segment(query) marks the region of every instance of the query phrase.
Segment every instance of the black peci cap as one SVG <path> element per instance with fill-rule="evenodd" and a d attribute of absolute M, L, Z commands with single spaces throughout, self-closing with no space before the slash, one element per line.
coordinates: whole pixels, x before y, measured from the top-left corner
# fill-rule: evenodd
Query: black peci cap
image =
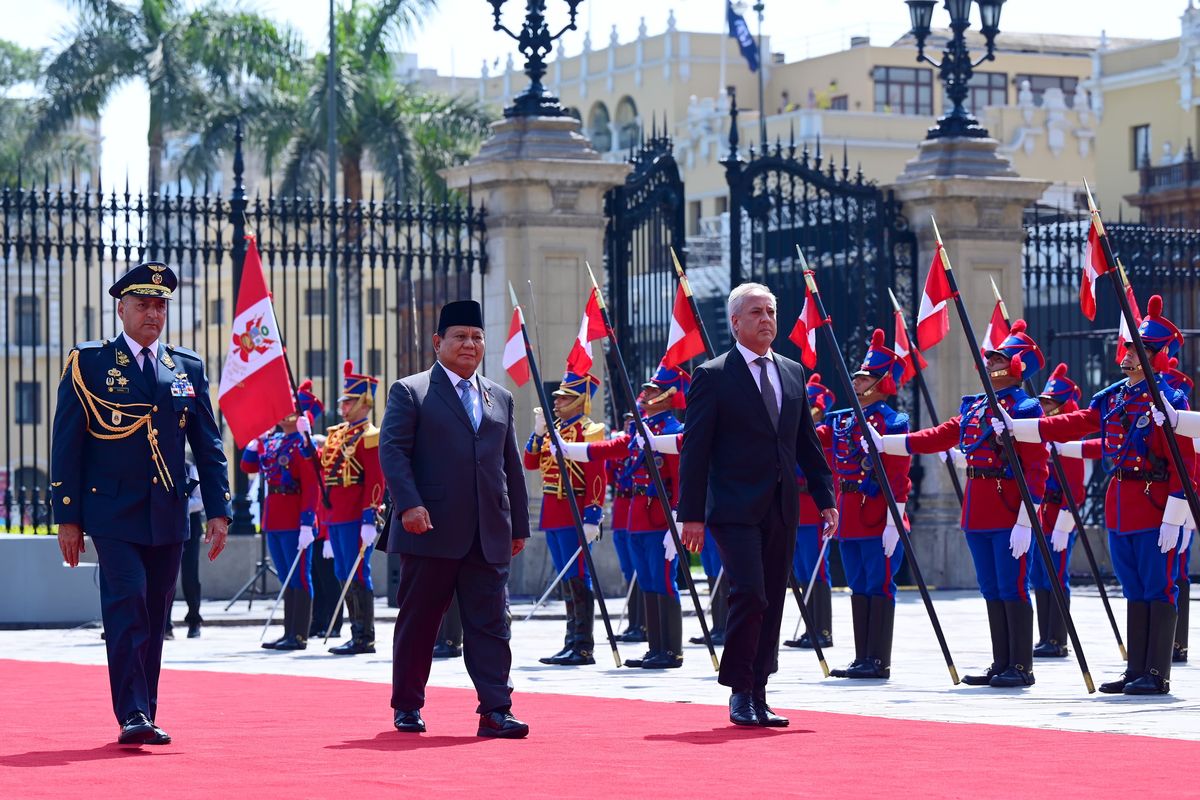
<path fill-rule="evenodd" d="M 484 328 L 481 305 L 475 300 L 463 300 L 447 303 L 441 309 L 438 322 L 437 334 L 443 335 L 448 328 L 454 326 L 467 326 L 479 328 Z"/>

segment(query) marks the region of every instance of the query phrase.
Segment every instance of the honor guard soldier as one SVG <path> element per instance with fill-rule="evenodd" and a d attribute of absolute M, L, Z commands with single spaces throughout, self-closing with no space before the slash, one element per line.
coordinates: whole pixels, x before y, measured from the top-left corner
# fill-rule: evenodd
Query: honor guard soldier
<path fill-rule="evenodd" d="M 1172 659 L 1172 663 L 1186 663 L 1188 650 L 1188 633 L 1190 622 L 1190 580 L 1189 571 L 1190 545 L 1195 535 L 1194 528 L 1184 526 L 1178 548 L 1178 560 L 1176 582 L 1178 594 L 1177 601 L 1178 615 Z M 1164 376 L 1168 384 L 1189 399 L 1193 388 L 1193 382 L 1191 378 L 1178 369 L 1178 360 L 1173 358 L 1170 362 L 1170 367 Z M 1193 485 L 1200 487 L 1200 458 L 1196 458 L 1193 465 L 1192 476 Z M 1193 438 L 1193 449 L 1200 445 L 1200 439 Z"/>
<path fill-rule="evenodd" d="M 629 506 L 633 493 L 632 474 L 635 468 L 632 458 L 605 462 L 609 485 L 612 489 L 611 521 L 612 539 L 622 574 L 630 588 L 627 603 L 627 629 L 617 637 L 618 641 L 634 643 L 647 641 L 643 616 L 644 606 L 641 590 L 637 582 L 633 556 L 630 548 L 628 526 Z M 632 413 L 626 412 L 624 432 L 631 436 L 635 430 Z"/>
<path fill-rule="evenodd" d="M 964 396 L 959 414 L 939 426 L 910 434 L 879 437 L 882 451 L 899 456 L 910 453 L 935 454 L 957 446 L 966 457 L 967 479 L 962 515 L 962 525 L 986 605 L 994 660 L 984 675 L 964 675 L 963 683 L 1003 688 L 1031 686 L 1035 681 L 1032 670 L 1033 612 L 1028 592 L 1029 551 L 1032 537 L 1031 524 L 1013 473 L 1016 468 L 1023 473 L 1036 504 L 1041 502 L 1048 471 L 1048 452 L 1042 444 L 1017 443 L 1018 465 L 1008 464 L 1006 451 L 995 430 L 1004 424 L 993 417 L 985 394 Z M 1039 347 L 1026 331 L 1025 320 L 1015 320 L 1008 336 L 997 349 L 985 352 L 987 372 L 1002 409 L 1018 419 L 1041 417 L 1041 404 L 1022 390 L 1020 383 L 1044 367 L 1046 361 Z"/>
<path fill-rule="evenodd" d="M 628 659 L 625 665 L 649 669 L 675 668 L 682 665 L 682 612 L 676 581 L 678 561 L 668 522 L 645 459 L 648 454 L 654 458 L 669 496 L 668 504 L 673 510 L 678 500 L 678 456 L 650 452 L 640 444 L 639 437 L 622 434 L 603 442 L 564 445 L 564 454 L 571 460 L 588 464 L 632 458 L 636 468 L 632 476 L 633 494 L 630 505 L 628 527 L 636 571 L 642 587 L 649 650 L 641 659 Z M 690 376 L 680 368 L 661 364 L 638 396 L 639 409 L 650 436 L 668 436 L 680 434 L 683 428 L 673 411 L 685 408 Z"/>
<path fill-rule="evenodd" d="M 889 679 L 895 608 L 895 576 L 902 562 L 904 551 L 877 474 L 863 443 L 862 433 L 852 409 L 832 413 L 827 417 L 832 453 L 830 464 L 837 483 L 837 499 L 840 521 L 837 535 L 845 574 L 850 587 L 856 657 L 847 668 L 831 671 L 832 676 L 857 679 Z M 853 387 L 870 427 L 884 435 L 905 436 L 909 429 L 909 416 L 890 407 L 886 401 L 897 393 L 905 362 L 884 343 L 884 332 L 876 328 L 860 369 L 852 377 Z M 886 480 L 903 517 L 911 485 L 908 475 L 911 459 L 907 454 L 882 454 Z"/>
<path fill-rule="evenodd" d="M 575 666 L 594 664 L 594 598 L 592 580 L 582 553 L 575 555 L 579 547 L 578 535 L 568 502 L 577 504 L 584 526 L 584 532 L 589 546 L 599 538 L 606 488 L 606 475 L 602 464 L 567 464 L 570 471 L 570 500 L 555 457 L 547 442 L 546 422 L 542 410 L 535 408 L 535 429 L 525 448 L 524 465 L 527 470 L 540 470 L 543 484 L 540 529 L 545 532 L 556 575 L 575 560 L 563 579 L 566 604 L 566 632 L 563 649 L 551 656 L 540 658 L 540 662 L 548 665 Z M 601 441 L 605 434 L 605 426 L 590 419 L 591 402 L 599 386 L 599 380 L 590 374 L 580 375 L 567 371 L 554 395 L 555 433 L 565 442 Z"/>
<path fill-rule="evenodd" d="M 351 638 L 341 645 L 330 648 L 330 652 L 341 656 L 375 652 L 374 621 L 374 595 L 370 563 L 376 535 L 376 516 L 381 504 L 384 489 L 378 451 L 379 429 L 369 422 L 377 384 L 377 378 L 354 373 L 354 363 L 348 359 L 344 364 L 344 388 L 339 400 L 339 412 L 344 422 L 329 428 L 321 456 L 322 475 L 328 491 L 330 506 L 325 515 L 337 579 L 342 582 L 353 581 L 345 596 L 351 623 Z"/>
<path fill-rule="evenodd" d="M 185 445 L 193 451 L 206 518 L 210 561 L 224 548 L 231 513 L 227 463 L 212 407 L 203 360 L 197 353 L 159 340 L 167 319 L 167 302 L 178 284 L 175 273 L 162 262 L 146 262 L 131 269 L 110 287 L 125 332 L 113 338 L 79 344 L 67 356 L 59 385 L 52 440 L 51 481 L 54 517 L 65 562 L 76 567 L 87 533 L 98 555 L 102 612 L 113 709 L 121 729 L 118 740 L 121 744 L 167 744 L 172 740 L 157 724 L 158 689 L 163 639 L 178 576 L 184 544 L 189 535 L 188 498 L 197 482 L 187 479 Z"/>
<path fill-rule="evenodd" d="M 795 471 L 800 505 L 800 514 L 796 537 L 796 547 L 793 559 L 793 571 L 797 582 L 803 591 L 809 591 L 808 585 L 816 568 L 822 545 L 820 531 L 823 526 L 819 510 L 813 501 L 803 474 L 798 467 Z M 819 643 L 822 648 L 832 647 L 832 609 L 828 546 L 812 587 L 812 598 L 805 597 L 815 624 L 819 630 Z M 827 415 L 835 400 L 835 394 L 822 383 L 820 373 L 811 373 L 806 388 L 811 413 L 828 462 L 832 463 L 830 430 L 827 421 Z M 797 639 L 784 641 L 784 646 L 812 649 L 812 632 L 807 630 Z"/>
<path fill-rule="evenodd" d="M 1068 655 L 1068 632 L 1066 620 L 1060 612 L 1053 597 L 1051 579 L 1058 582 L 1069 605 L 1070 597 L 1069 565 L 1077 535 L 1073 518 L 1055 470 L 1051 469 L 1048 475 L 1043 501 L 1038 513 L 1042 529 L 1048 537 L 1054 560 L 1056 576 L 1047 574 L 1043 560 L 1035 554 L 1030 560 L 1030 579 L 1036 602 L 1038 638 L 1032 654 L 1037 658 L 1062 658 Z M 1045 419 L 1077 411 L 1082 391 L 1067 375 L 1067 365 L 1061 362 L 1052 373 L 1038 398 Z M 1067 478 L 1071 497 L 1080 508 L 1084 499 L 1084 461 L 1082 457 L 1069 456 L 1059 448 L 1059 459 Z"/>
<path fill-rule="evenodd" d="M 1177 438 L 1188 469 L 1180 476 L 1169 454 L 1166 432 L 1158 425 L 1166 419 L 1153 405 L 1145 376 L 1135 351 L 1130 347 L 1120 363 L 1127 378 L 1095 394 L 1087 408 L 1034 422 L 1015 420 L 1010 424 L 1017 439 L 1022 442 L 1069 441 L 1100 431 L 1105 467 L 1112 475 L 1106 495 L 1106 522 L 1113 565 L 1127 603 L 1127 667 L 1120 679 L 1100 685 L 1101 693 L 1168 694 L 1176 620 L 1175 570 L 1180 529 L 1189 516 L 1181 482 L 1191 479 L 1193 448 L 1190 438 Z M 1186 397 L 1171 387 L 1164 376 L 1184 337 L 1162 314 L 1162 298 L 1153 295 L 1138 330 L 1151 357 L 1156 380 L 1165 401 L 1173 408 L 1186 408 Z"/>
<path fill-rule="evenodd" d="M 279 430 L 249 442 L 242 452 L 240 465 L 243 472 L 262 475 L 266 493 L 262 527 L 277 574 L 281 580 L 287 577 L 298 555 L 299 559 L 284 590 L 284 635 L 278 640 L 262 643 L 262 648 L 289 651 L 306 649 L 309 630 L 312 621 L 313 591 L 311 568 L 312 545 L 315 537 L 316 511 L 320 495 L 319 474 L 313 460 L 316 454 L 310 439 L 312 419 L 322 413 L 323 407 L 312 391 L 312 382 L 306 379 L 297 390 L 298 413 L 289 415 L 279 422 Z"/>

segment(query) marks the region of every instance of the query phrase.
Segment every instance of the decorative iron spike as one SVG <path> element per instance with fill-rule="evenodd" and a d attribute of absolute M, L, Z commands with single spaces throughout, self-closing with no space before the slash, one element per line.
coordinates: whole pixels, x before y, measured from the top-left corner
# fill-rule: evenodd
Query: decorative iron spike
<path fill-rule="evenodd" d="M 843 138 L 842 171 L 842 179 L 847 181 L 849 175 L 847 142 Z"/>

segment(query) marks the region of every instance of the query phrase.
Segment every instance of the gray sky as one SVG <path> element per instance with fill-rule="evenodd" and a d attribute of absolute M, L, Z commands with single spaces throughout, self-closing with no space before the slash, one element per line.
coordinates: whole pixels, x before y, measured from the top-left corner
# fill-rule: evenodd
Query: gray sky
<path fill-rule="evenodd" d="M 887 43 L 904 34 L 909 27 L 907 9 L 902 0 L 765 0 L 764 33 L 771 37 L 773 51 L 784 51 L 789 61 L 842 48 L 850 35 L 869 34 L 875 42 Z M 1001 30 L 1096 35 L 1103 29 L 1115 37 L 1168 38 L 1180 34 L 1179 17 L 1189 0 L 1007 0 L 1001 21 Z M 479 76 L 482 60 L 504 59 L 515 50 L 505 35 L 491 31 L 491 6 L 484 0 L 441 0 L 440 9 L 404 49 L 417 53 L 420 65 L 471 77 Z M 563 37 L 568 55 L 581 51 L 584 30 L 590 27 L 594 49 L 605 46 L 614 23 L 622 43 L 636 37 L 640 17 L 644 17 L 650 36 L 664 31 L 669 11 L 673 8 L 679 29 L 715 32 L 723 29 L 725 0 L 585 0 L 580 7 L 580 29 Z M 104 140 L 102 171 L 108 176 L 129 174 L 133 186 L 143 184 L 146 167 L 145 132 L 148 118 L 145 88 L 131 83 L 115 94 L 101 115 Z M 29 0 L 0 0 L 0 18 L 6 22 L 0 35 L 28 47 L 54 47 L 72 22 L 73 14 L 64 0 L 37 0 L 33 14 Z M 327 37 L 328 0 L 243 0 L 238 3 L 296 27 L 315 51 Z M 518 27 L 523 1 L 509 0 L 504 16 L 511 29 Z M 565 2 L 547 0 L 552 23 L 565 23 Z M 935 11 L 934 25 L 946 26 L 949 17 L 940 7 Z M 341 7 L 350 0 L 334 0 Z M 747 13 L 753 31 L 757 26 Z"/>

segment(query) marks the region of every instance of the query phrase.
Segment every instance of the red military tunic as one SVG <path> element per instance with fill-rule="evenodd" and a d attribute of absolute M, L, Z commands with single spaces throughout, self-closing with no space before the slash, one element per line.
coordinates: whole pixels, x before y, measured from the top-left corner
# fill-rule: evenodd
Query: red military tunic
<path fill-rule="evenodd" d="M 546 445 L 546 437 L 534 434 L 529 438 L 523 459 L 526 470 L 539 470 L 542 476 L 543 492 L 539 528 L 544 531 L 557 530 L 575 527 L 574 519 L 567 501 L 556 458 Z M 583 522 L 589 524 L 600 524 L 607 485 L 607 478 L 602 461 L 583 463 L 567 460 L 573 497 Z M 579 415 L 566 423 L 555 419 L 555 429 L 563 442 L 592 442 L 602 440 L 605 430 L 604 425 Z"/>
<path fill-rule="evenodd" d="M 379 430 L 364 419 L 353 424 L 341 423 L 328 429 L 327 437 L 321 452 L 322 474 L 329 493 L 330 507 L 321 514 L 321 522 L 326 525 L 338 525 L 353 522 L 373 524 L 383 497 L 384 483 L 379 460 Z"/>
<path fill-rule="evenodd" d="M 1042 503 L 1039 510 L 1039 520 L 1044 533 L 1052 531 L 1060 513 L 1070 514 L 1069 506 L 1057 479 L 1057 474 L 1051 464 Z M 1078 506 L 1083 503 L 1085 489 L 1084 484 L 1085 460 L 1088 447 L 1084 447 L 1085 456 L 1080 458 L 1064 456 L 1060 451 L 1059 459 L 1067 478 L 1070 496 Z"/>
<path fill-rule="evenodd" d="M 830 464 L 839 488 L 837 499 L 839 515 L 838 536 L 845 539 L 878 537 L 890 519 L 887 501 L 875 477 L 869 454 L 860 443 L 862 436 L 856 417 L 850 409 L 830 414 L 827 420 L 832 436 L 832 459 Z M 908 475 L 912 457 L 883 453 L 882 458 L 886 476 L 897 503 L 906 503 L 911 489 L 911 481 Z M 883 434 L 902 434 L 908 431 L 909 417 L 896 411 L 881 400 L 863 409 L 870 425 Z"/>
<path fill-rule="evenodd" d="M 796 482 L 799 495 L 799 517 L 798 526 L 822 526 L 823 522 L 820 513 L 808 489 L 807 479 L 797 465 L 795 470 Z M 832 434 L 826 419 L 814 425 L 823 449 L 827 463 L 832 463 Z M 835 501 L 838 491 L 838 487 L 836 479 L 834 485 Z"/>
<path fill-rule="evenodd" d="M 631 436 L 623 433 L 611 439 L 589 445 L 588 456 L 592 461 L 619 460 L 628 459 L 636 467 L 632 474 L 632 497 L 630 501 L 627 529 L 631 533 L 665 531 L 670 525 L 656 494 L 656 489 L 644 459 L 648 450 L 631 446 Z M 652 453 L 669 497 L 669 505 L 673 509 L 677 506 L 679 487 L 679 455 Z M 665 411 L 644 419 L 651 436 L 679 432 L 681 425 L 671 411 Z"/>
<path fill-rule="evenodd" d="M 935 427 L 909 434 L 906 439 L 909 452 L 927 454 L 944 452 L 957 446 L 966 454 L 968 475 L 961 519 L 963 531 L 986 532 L 1009 530 L 1015 525 L 1022 500 L 1003 446 L 995 437 L 985 394 L 963 397 L 960 414 Z M 1048 473 L 1048 452 L 1042 443 L 1017 443 L 1016 448 L 1021 468 L 1035 502 L 1041 502 Z M 1001 404 L 1013 418 L 1041 417 L 1041 405 L 1018 387 L 1009 387 L 996 393 Z"/>
<path fill-rule="evenodd" d="M 303 525 L 314 526 L 319 494 L 318 475 L 312 461 L 311 451 L 305 452 L 303 435 L 297 434 L 272 433 L 259 439 L 258 451 L 243 449 L 239 467 L 248 474 L 262 473 L 266 491 L 263 514 L 262 529 L 268 531 L 296 531 Z"/>

